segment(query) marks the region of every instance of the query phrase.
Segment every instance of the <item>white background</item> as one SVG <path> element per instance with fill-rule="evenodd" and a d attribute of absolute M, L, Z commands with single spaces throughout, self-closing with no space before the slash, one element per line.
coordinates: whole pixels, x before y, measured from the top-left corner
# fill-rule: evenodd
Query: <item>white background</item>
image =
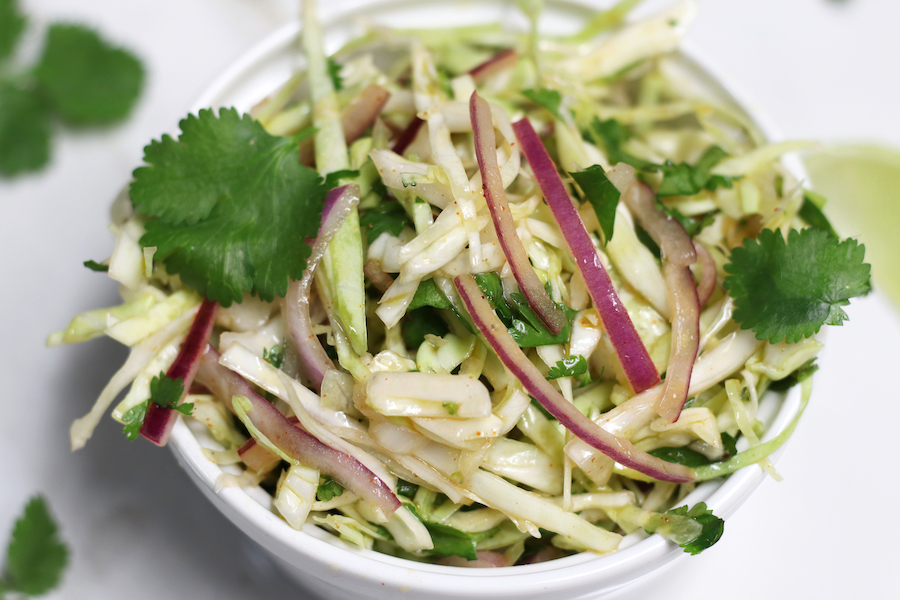
<path fill-rule="evenodd" d="M 147 87 L 131 120 L 105 131 L 59 130 L 54 137 L 52 164 L 42 174 L 0 182 L 0 333 L 0 545 L 29 495 L 46 494 L 72 550 L 72 562 L 56 599 L 170 598 L 216 599 L 304 598 L 227 520 L 210 507 L 169 454 L 141 441 L 129 444 L 111 419 L 105 419 L 85 450 L 69 452 L 68 426 L 85 411 L 126 355 L 115 343 L 102 339 L 71 348 L 44 349 L 45 335 L 64 326 L 75 312 L 117 302 L 113 283 L 81 267 L 81 261 L 109 256 L 112 237 L 106 232 L 107 206 L 141 160 L 142 146 L 165 131 L 172 132 L 196 97 L 228 65 L 298 12 L 293 0 L 22 0 L 32 26 L 31 52 L 37 52 L 40 32 L 52 21 L 64 19 L 91 24 L 140 55 L 148 69 Z M 767 481 L 728 523 L 721 543 L 700 556 L 687 558 L 634 590 L 634 597 L 678 599 L 717 598 L 888 598 L 898 560 L 897 402 L 898 314 L 878 293 L 849 307 L 850 323 L 831 330 L 811 405 L 778 466 L 784 482 Z M 900 148 L 900 121 L 897 116 L 900 3 L 893 0 L 705 0 L 689 39 L 692 47 L 731 74 L 789 138 L 882 140 Z M 329 0 L 328 7 L 354 5 L 348 0 Z M 644 11 L 665 4 L 648 0 Z"/>

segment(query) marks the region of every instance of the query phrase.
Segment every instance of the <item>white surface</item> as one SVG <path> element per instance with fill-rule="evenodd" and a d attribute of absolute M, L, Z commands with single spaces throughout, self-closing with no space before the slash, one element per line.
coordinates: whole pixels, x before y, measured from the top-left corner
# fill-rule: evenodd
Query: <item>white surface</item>
<path fill-rule="evenodd" d="M 112 420 L 105 420 L 87 447 L 75 455 L 67 451 L 70 420 L 83 414 L 125 355 L 113 342 L 101 340 L 69 348 L 43 349 L 45 334 L 64 326 L 74 312 L 117 301 L 112 282 L 81 267 L 82 260 L 108 256 L 112 238 L 105 231 L 107 205 L 140 160 L 143 145 L 164 131 L 172 132 L 198 94 L 232 61 L 295 14 L 292 0 L 183 0 L 66 2 L 62 0 L 23 1 L 36 30 L 61 17 L 91 24 L 140 53 L 149 70 L 147 88 L 135 116 L 124 125 L 103 132 L 57 132 L 52 165 L 40 175 L 0 182 L 4 340 L 0 362 L 3 384 L 0 450 L 8 458 L 0 491 L 0 546 L 28 495 L 46 493 L 74 553 L 63 587 L 50 598 L 155 598 L 161 595 L 195 599 L 304 598 L 226 519 L 211 509 L 168 453 L 141 442 L 127 443 Z M 895 392 L 890 384 L 900 352 L 889 342 L 900 337 L 898 313 L 877 295 L 850 306 L 851 323 L 829 331 L 829 349 L 817 378 L 813 401 L 779 465 L 784 483 L 767 482 L 726 525 L 726 534 L 713 550 L 687 559 L 624 596 L 678 599 L 725 596 L 732 600 L 755 598 L 772 585 L 778 598 L 883 597 L 897 559 L 898 521 L 883 513 L 900 491 L 894 457 Z M 883 0 L 736 0 L 707 2 L 689 39 L 695 50 L 710 55 L 750 92 L 787 137 L 880 139 L 900 147 L 900 123 L 894 115 L 900 84 L 888 73 L 900 47 L 893 29 L 900 20 L 900 3 Z M 345 0 L 332 0 L 329 5 L 353 5 Z M 647 9 L 665 3 L 647 0 Z"/>

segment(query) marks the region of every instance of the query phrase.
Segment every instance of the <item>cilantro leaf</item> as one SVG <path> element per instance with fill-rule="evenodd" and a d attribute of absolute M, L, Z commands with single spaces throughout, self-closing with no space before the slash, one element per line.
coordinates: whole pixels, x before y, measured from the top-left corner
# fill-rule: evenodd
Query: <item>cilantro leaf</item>
<path fill-rule="evenodd" d="M 384 202 L 373 208 L 365 210 L 360 216 L 360 224 L 364 229 L 369 244 L 373 243 L 382 233 L 387 232 L 396 237 L 410 221 L 409 217 L 399 202 Z"/>
<path fill-rule="evenodd" d="M 724 520 L 716 516 L 707 508 L 705 503 L 700 502 L 689 510 L 687 505 L 670 510 L 667 514 L 672 514 L 686 516 L 694 520 L 702 526 L 702 533 L 694 540 L 680 546 L 688 553 L 695 555 L 712 546 L 719 540 L 724 532 Z"/>
<path fill-rule="evenodd" d="M 326 502 L 336 497 L 340 496 L 343 492 L 344 488 L 330 476 L 325 475 L 320 478 L 320 482 L 317 488 L 316 496 L 319 501 Z"/>
<path fill-rule="evenodd" d="M 247 115 L 240 117 L 235 109 L 221 109 L 218 118 L 212 110 L 201 110 L 198 116 L 190 115 L 180 123 L 182 133 L 177 141 L 168 136 L 145 147 L 145 166 L 135 170 L 129 194 L 140 213 L 158 218 L 149 221 L 141 243 L 145 246 L 157 246 L 169 272 L 180 275 L 184 283 L 225 307 L 242 300 L 244 291 L 251 291 L 267 302 L 285 296 L 289 280 L 301 278 L 311 249 L 303 240 L 318 233 L 322 203 L 327 191 L 317 173 L 299 163 L 297 141 L 269 135 L 260 124 Z"/>
<path fill-rule="evenodd" d="M 331 78 L 333 87 L 335 91 L 339 91 L 343 89 L 343 79 L 340 74 L 342 67 L 342 65 L 332 58 L 330 56 L 327 60 L 327 66 L 330 78 Z"/>
<path fill-rule="evenodd" d="M 7 551 L 7 561 L 5 574 L 0 581 L 0 588 L 29 595 L 41 595 L 47 593 L 59 584 L 64 570 L 68 562 L 69 551 L 58 535 L 58 527 L 49 511 L 46 502 L 42 496 L 35 496 L 29 500 L 21 517 L 16 521 Z"/>
<path fill-rule="evenodd" d="M 276 344 L 270 349 L 263 349 L 263 359 L 277 369 L 281 369 L 284 362 L 284 348 L 282 344 Z"/>
<path fill-rule="evenodd" d="M 460 556 L 470 560 L 477 560 L 476 550 L 477 543 L 491 537 L 497 533 L 497 528 L 482 532 L 472 534 L 464 532 L 450 526 L 429 522 L 421 519 L 413 504 L 404 504 L 425 526 L 431 536 L 434 547 L 429 553 L 441 556 Z"/>
<path fill-rule="evenodd" d="M 586 198 L 591 204 L 598 219 L 602 229 L 606 243 L 610 241 L 613 235 L 617 207 L 620 197 L 620 191 L 608 180 L 602 167 L 598 165 L 592 165 L 583 171 L 570 174 L 584 193 Z"/>
<path fill-rule="evenodd" d="M 711 462 L 706 456 L 701 453 L 686 447 L 662 447 L 647 452 L 653 456 L 659 458 L 668 462 L 680 464 L 693 468 L 700 466 L 709 464 Z"/>
<path fill-rule="evenodd" d="M 97 272 L 109 272 L 109 265 L 102 264 L 96 261 L 92 260 L 88 260 L 83 263 L 85 267 L 92 271 Z"/>
<path fill-rule="evenodd" d="M 714 213 L 707 213 L 700 218 L 692 216 L 684 216 L 678 209 L 665 207 L 664 205 L 660 204 L 667 215 L 674 218 L 682 225 L 689 237 L 694 237 L 702 231 L 706 227 L 712 224 L 715 219 Z"/>
<path fill-rule="evenodd" d="M 17 4 L 17 0 L 0 0 L 0 61 L 1 61 L 11 56 L 18 41 L 25 28 L 27 20 L 21 13 Z"/>
<path fill-rule="evenodd" d="M 526 298 L 520 293 L 511 293 L 508 299 L 504 296 L 500 279 L 496 273 L 483 273 L 475 276 L 476 281 L 481 289 L 496 311 L 512 337 L 520 347 L 527 348 L 568 342 L 571 330 L 571 324 L 578 312 L 563 304 L 557 304 L 566 315 L 568 321 L 558 334 L 554 334 L 547 329 L 531 308 Z"/>
<path fill-rule="evenodd" d="M 729 459 L 737 454 L 737 450 L 736 445 L 737 439 L 726 432 L 722 432 L 721 435 L 722 442 L 725 449 L 725 453 L 721 460 L 724 461 Z"/>
<path fill-rule="evenodd" d="M 433 308 L 427 307 L 423 307 L 415 310 L 408 310 L 406 317 L 402 323 L 402 335 L 407 346 L 411 348 L 418 348 L 424 341 L 426 335 L 435 335 L 441 337 L 445 335 L 449 332 L 449 328 L 439 314 Z"/>
<path fill-rule="evenodd" d="M 610 119 L 603 121 L 595 117 L 588 132 L 593 140 L 604 148 L 611 164 L 622 162 L 629 164 L 639 170 L 655 170 L 659 167 L 654 163 L 636 157 L 623 150 L 622 146 L 630 138 L 630 134 L 624 126 L 614 119 Z"/>
<path fill-rule="evenodd" d="M 569 358 L 565 358 L 557 362 L 556 366 L 549 369 L 547 379 L 555 379 L 563 377 L 575 377 L 583 375 L 587 372 L 587 362 L 583 356 L 579 355 Z"/>
<path fill-rule="evenodd" d="M 123 416 L 122 419 L 125 424 L 123 431 L 129 441 L 133 441 L 137 439 L 149 408 L 149 399 L 129 409 Z"/>
<path fill-rule="evenodd" d="M 397 484 L 396 490 L 397 494 L 409 498 L 414 498 L 419 486 L 410 482 L 406 481 L 402 479 L 398 479 Z"/>
<path fill-rule="evenodd" d="M 418 287 L 409 308 L 411 310 L 427 306 L 442 309 L 453 310 L 453 305 L 437 286 L 433 279 L 428 279 L 421 282 Z"/>
<path fill-rule="evenodd" d="M 68 122 L 74 124 L 105 124 L 118 121 L 126 117 L 137 101 L 144 82 L 144 70 L 139 60 L 126 50 L 111 46 L 92 30 L 81 26 L 64 24 L 53 24 L 49 29 L 43 54 L 34 73 L 57 112 Z"/>
<path fill-rule="evenodd" d="M 657 196 L 683 196 L 696 194 L 704 190 L 712 191 L 719 187 L 731 188 L 734 180 L 739 179 L 741 176 L 731 176 L 711 175 L 710 170 L 729 154 L 721 148 L 714 145 L 707 149 L 694 166 L 683 163 L 676 164 L 671 161 L 666 161 L 660 168 L 663 174 L 663 180 L 657 192 Z"/>
<path fill-rule="evenodd" d="M 827 218 L 824 214 L 821 209 L 826 200 L 818 194 L 810 190 L 804 190 L 804 200 L 798 214 L 811 228 L 825 231 L 830 235 L 835 238 L 839 237 Z"/>
<path fill-rule="evenodd" d="M 150 383 L 150 401 L 164 408 L 175 408 L 184 392 L 183 378 L 172 379 L 162 372 L 158 376 L 153 378 Z"/>
<path fill-rule="evenodd" d="M 39 169 L 50 160 L 50 135 L 47 116 L 38 96 L 34 91 L 13 83 L 0 83 L 0 175 L 9 176 Z"/>
<path fill-rule="evenodd" d="M 848 317 L 840 307 L 848 304 L 851 298 L 867 294 L 870 290 L 870 266 L 864 262 L 865 247 L 852 239 L 841 241 L 820 230 L 806 229 L 801 231 L 791 230 L 787 244 L 779 231 L 763 230 L 757 240 L 745 239 L 743 247 L 735 248 L 725 269 L 729 274 L 723 284 L 735 300 L 734 319 L 745 329 L 752 329 L 759 340 L 797 342 L 818 332 L 822 325 L 840 325 Z"/>
<path fill-rule="evenodd" d="M 521 92 L 526 98 L 548 110 L 553 116 L 558 118 L 562 98 L 560 93 L 556 90 L 545 88 L 539 88 L 537 89 L 526 89 Z"/>
<path fill-rule="evenodd" d="M 360 176 L 360 172 L 357 170 L 344 169 L 346 170 L 340 170 L 329 173 L 325 176 L 325 180 L 324 187 L 328 190 L 338 186 L 343 179 L 353 179 Z M 310 131 L 310 135 L 314 134 L 314 131 Z M 304 136 L 305 140 L 308 136 Z"/>

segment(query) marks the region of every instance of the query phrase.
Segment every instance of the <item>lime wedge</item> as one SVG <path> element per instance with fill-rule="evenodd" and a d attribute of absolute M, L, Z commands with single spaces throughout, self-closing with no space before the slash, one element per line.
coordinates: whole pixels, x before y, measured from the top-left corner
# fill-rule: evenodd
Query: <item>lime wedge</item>
<path fill-rule="evenodd" d="M 866 246 L 866 259 L 872 266 L 873 283 L 875 288 L 886 293 L 900 307 L 900 197 L 900 151 L 874 145 L 848 145 L 826 146 L 810 152 L 804 158 L 812 187 L 829 200 L 825 212 L 841 237 L 856 237 Z"/>

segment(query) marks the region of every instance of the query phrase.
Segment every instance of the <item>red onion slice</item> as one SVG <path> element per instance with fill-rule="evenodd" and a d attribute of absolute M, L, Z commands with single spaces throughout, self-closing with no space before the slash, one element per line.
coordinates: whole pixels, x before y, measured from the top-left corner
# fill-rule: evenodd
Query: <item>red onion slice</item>
<path fill-rule="evenodd" d="M 663 268 L 669 302 L 672 309 L 672 338 L 670 356 L 664 388 L 661 396 L 654 408 L 659 415 L 673 423 L 677 420 L 687 399 L 693 367 L 699 350 L 700 335 L 699 331 L 700 317 L 700 304 L 692 273 L 688 267 L 681 267 L 667 260 Z"/>
<path fill-rule="evenodd" d="M 324 350 L 317 336 L 313 333 L 309 310 L 310 294 L 316 267 L 321 260 L 330 241 L 359 201 L 359 188 L 355 185 L 348 185 L 330 190 L 325 201 L 319 233 L 312 245 L 312 250 L 303 275 L 300 281 L 291 282 L 283 304 L 287 328 L 300 359 L 299 368 L 302 382 L 319 392 L 326 370 L 335 368 L 333 363 Z"/>
<path fill-rule="evenodd" d="M 454 556 L 444 557 L 439 560 L 438 564 L 449 566 L 471 568 L 493 568 L 509 566 L 509 560 L 507 556 L 501 553 L 489 551 L 478 551 L 476 554 L 477 558 L 474 560 L 469 560 L 464 557 L 458 556 Z"/>
<path fill-rule="evenodd" d="M 621 302 L 584 225 L 561 180 L 555 166 L 527 117 L 513 124 L 513 128 L 536 179 L 584 279 L 587 288 L 630 384 L 636 394 L 659 383 L 659 375 L 625 308 Z"/>
<path fill-rule="evenodd" d="M 698 354 L 700 337 L 699 332 L 700 303 L 697 290 L 689 266 L 696 261 L 697 255 L 692 241 L 680 223 L 657 208 L 653 191 L 646 184 L 636 183 L 629 187 L 623 196 L 626 203 L 639 221 L 662 250 L 664 264 L 663 269 L 671 311 L 672 336 L 670 356 L 663 393 L 653 409 L 661 416 L 671 422 L 677 420 L 686 401 L 694 363 Z"/>
<path fill-rule="evenodd" d="M 499 242 L 522 293 L 535 313 L 553 334 L 558 334 L 566 324 L 567 320 L 565 315 L 549 296 L 531 264 L 516 229 L 506 196 L 496 155 L 496 141 L 490 105 L 474 91 L 470 99 L 470 115 L 473 131 L 477 161 L 481 172 L 484 195 L 492 218 Z"/>
<path fill-rule="evenodd" d="M 350 144 L 358 139 L 366 130 L 372 126 L 390 97 L 390 92 L 375 84 L 369 84 L 360 94 L 358 98 L 342 113 L 341 124 L 346 144 Z M 301 143 L 299 149 L 299 161 L 306 166 L 313 166 L 315 159 L 314 145 L 313 140 L 309 139 Z"/>
<path fill-rule="evenodd" d="M 388 518 L 401 506 L 400 501 L 387 485 L 370 470 L 356 459 L 323 443 L 297 424 L 294 424 L 271 404 L 256 393 L 250 383 L 234 372 L 219 364 L 220 354 L 209 345 L 201 356 L 196 378 L 207 387 L 233 411 L 232 398 L 236 396 L 247 397 L 254 409 L 247 414 L 253 425 L 285 454 L 305 465 L 331 476 L 362 499 L 381 509 Z"/>
<path fill-rule="evenodd" d="M 425 122 L 417 116 L 414 116 L 406 128 L 402 131 L 394 142 L 391 150 L 401 156 L 407 148 L 413 141 L 416 137 L 420 129 Z"/>
<path fill-rule="evenodd" d="M 695 480 L 694 471 L 682 465 L 668 462 L 636 449 L 629 440 L 607 432 L 587 417 L 561 395 L 543 376 L 517 345 L 495 313 L 471 275 L 460 275 L 455 280 L 455 286 L 476 326 L 503 363 L 541 405 L 574 435 L 583 441 L 621 464 L 661 481 L 683 483 Z"/>
<path fill-rule="evenodd" d="M 204 298 L 189 332 L 174 361 L 165 374 L 172 379 L 182 378 L 184 390 L 178 402 L 182 401 L 187 392 L 192 386 L 201 352 L 207 345 L 214 326 L 218 306 L 216 302 Z M 150 401 L 140 432 L 142 436 L 158 446 L 164 446 L 167 442 L 172 429 L 179 413 L 173 409 L 165 408 Z"/>
<path fill-rule="evenodd" d="M 695 240 L 693 243 L 700 263 L 702 268 L 701 279 L 697 287 L 697 293 L 700 306 L 702 307 L 706 305 L 714 291 L 717 279 L 716 264 L 711 254 L 704 244 Z"/>
<path fill-rule="evenodd" d="M 476 85 L 482 83 L 497 73 L 513 68 L 516 64 L 518 60 L 518 53 L 513 49 L 508 49 L 499 53 L 470 70 L 469 73 Z"/>

